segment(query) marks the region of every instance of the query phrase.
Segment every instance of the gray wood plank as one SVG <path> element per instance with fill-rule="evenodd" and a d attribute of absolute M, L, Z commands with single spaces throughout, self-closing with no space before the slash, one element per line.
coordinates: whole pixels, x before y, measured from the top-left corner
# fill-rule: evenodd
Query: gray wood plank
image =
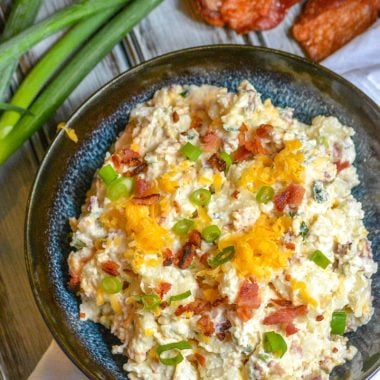
<path fill-rule="evenodd" d="M 243 36 L 239 35 L 233 31 L 222 28 L 216 28 L 206 24 L 200 18 L 194 9 L 193 0 L 166 0 L 159 6 L 138 25 L 130 36 L 125 40 L 125 45 L 133 64 L 168 52 L 184 48 L 212 44 L 224 44 L 228 43 L 241 44 L 245 44 L 246 40 Z M 259 44 L 259 41 L 253 34 L 251 43 Z"/>

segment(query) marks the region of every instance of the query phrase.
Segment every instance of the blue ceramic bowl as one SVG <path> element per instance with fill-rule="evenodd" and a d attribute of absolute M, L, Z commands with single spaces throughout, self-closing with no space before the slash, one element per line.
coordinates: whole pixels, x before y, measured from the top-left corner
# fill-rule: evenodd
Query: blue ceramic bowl
<path fill-rule="evenodd" d="M 69 120 L 68 126 L 75 129 L 79 138 L 79 143 L 75 144 L 66 138 L 61 131 L 48 151 L 37 175 L 30 198 L 26 222 L 26 259 L 31 285 L 39 308 L 53 335 L 61 347 L 77 366 L 90 378 L 127 379 L 127 374 L 121 370 L 125 357 L 112 355 L 109 348 L 117 340 L 100 325 L 88 321 L 82 322 L 78 319 L 79 300 L 68 288 L 68 273 L 67 258 L 70 251 L 68 237 L 70 230 L 68 222 L 69 217 L 78 216 L 96 169 L 102 164 L 105 153 L 127 122 L 129 113 L 138 103 L 148 100 L 157 89 L 172 83 L 214 84 L 234 90 L 242 79 L 249 79 L 265 98 L 270 97 L 276 106 L 294 108 L 296 117 L 308 124 L 315 115 L 335 115 L 340 121 L 356 130 L 355 140 L 358 156 L 355 164 L 360 174 L 361 185 L 355 189 L 355 195 L 363 204 L 366 214 L 365 224 L 370 232 L 375 258 L 379 259 L 380 240 L 376 233 L 380 222 L 379 203 L 379 167 L 380 145 L 378 126 L 380 118 L 380 110 L 366 95 L 340 77 L 327 70 L 304 59 L 282 52 L 256 47 L 223 45 L 197 48 L 172 53 L 144 63 L 121 75 L 93 95 Z M 351 342 L 360 350 L 353 361 L 335 370 L 332 378 L 346 378 L 363 379 L 374 373 L 379 366 L 380 336 L 380 277 L 378 273 L 374 278 L 373 294 L 375 299 L 375 314 L 370 323 L 350 336 Z"/>

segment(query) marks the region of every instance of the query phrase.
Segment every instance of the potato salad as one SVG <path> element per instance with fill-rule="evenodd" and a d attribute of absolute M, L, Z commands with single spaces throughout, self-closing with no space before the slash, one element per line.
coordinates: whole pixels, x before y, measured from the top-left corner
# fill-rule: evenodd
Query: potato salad
<path fill-rule="evenodd" d="M 229 379 L 299 379 L 316 380 L 327 379 L 334 367 L 352 359 L 356 352 L 344 335 L 369 321 L 372 315 L 371 277 L 376 269 L 363 220 L 364 214 L 360 203 L 350 193 L 359 182 L 354 163 L 353 129 L 343 126 L 336 117 L 316 116 L 308 126 L 294 118 L 292 109 L 275 107 L 269 99 L 264 100 L 248 81 L 242 81 L 236 93 L 217 86 L 171 85 L 156 92 L 151 100 L 139 105 L 131 112 L 128 125 L 105 158 L 103 166 L 97 171 L 80 216 L 69 220 L 72 228 L 71 251 L 68 259 L 70 274 L 69 287 L 81 297 L 79 319 L 99 322 L 119 338 L 120 344 L 112 347 L 113 353 L 126 355 L 124 367 L 131 379 Z"/>

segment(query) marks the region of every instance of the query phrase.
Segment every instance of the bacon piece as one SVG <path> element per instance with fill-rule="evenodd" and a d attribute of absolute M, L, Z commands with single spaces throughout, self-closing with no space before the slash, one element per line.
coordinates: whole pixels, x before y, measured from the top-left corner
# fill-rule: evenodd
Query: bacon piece
<path fill-rule="evenodd" d="M 334 52 L 365 30 L 376 21 L 377 17 L 378 7 L 377 0 L 308 0 L 302 14 L 293 27 L 293 33 L 294 37 L 301 45 L 309 57 L 315 61 L 320 61 Z"/>
<path fill-rule="evenodd" d="M 169 283 L 165 282 L 161 282 L 158 286 L 156 290 L 156 292 L 159 296 L 162 300 L 163 298 L 163 297 L 171 288 L 173 286 Z"/>
<path fill-rule="evenodd" d="M 294 334 L 298 332 L 300 330 L 291 322 L 289 323 L 285 326 L 285 330 L 286 336 L 289 336 Z"/>
<path fill-rule="evenodd" d="M 200 232 L 196 230 L 192 230 L 191 232 L 190 230 L 188 237 L 188 241 L 193 245 L 198 248 L 200 247 L 202 238 Z"/>
<path fill-rule="evenodd" d="M 175 315 L 178 316 L 186 312 L 192 312 L 195 314 L 201 314 L 205 312 L 207 312 L 211 310 L 211 303 L 208 301 L 201 299 L 195 299 L 194 301 L 186 305 L 179 305 L 175 311 Z"/>
<path fill-rule="evenodd" d="M 286 14 L 288 8 L 299 0 L 195 0 L 200 14 L 208 23 L 217 26 L 227 25 L 239 33 L 246 33 L 252 30 L 264 30 L 272 28 L 276 26 L 282 21 Z"/>
<path fill-rule="evenodd" d="M 128 165 L 135 159 L 139 159 L 140 158 L 140 154 L 128 148 L 123 148 L 119 154 L 121 159 L 121 161 L 122 163 Z"/>
<path fill-rule="evenodd" d="M 246 142 L 245 145 L 244 145 L 247 150 L 251 152 L 255 155 L 258 154 L 262 154 L 264 155 L 269 153 L 267 149 L 263 146 L 261 140 L 258 136 L 254 135 L 251 140 Z"/>
<path fill-rule="evenodd" d="M 74 292 L 78 292 L 80 287 L 80 282 L 81 282 L 79 274 L 74 272 L 75 273 L 71 273 L 69 283 L 68 281 L 68 286 L 71 291 Z"/>
<path fill-rule="evenodd" d="M 269 124 L 261 124 L 255 131 L 256 135 L 260 138 L 270 138 L 273 130 L 273 126 Z"/>
<path fill-rule="evenodd" d="M 220 158 L 218 154 L 215 153 L 207 160 L 208 164 L 214 169 L 215 169 L 221 172 L 225 171 L 226 167 L 226 162 L 222 159 Z"/>
<path fill-rule="evenodd" d="M 234 161 L 236 162 L 240 162 L 245 161 L 251 158 L 252 158 L 252 152 L 248 150 L 247 149 L 245 146 L 241 146 L 234 152 L 233 157 Z"/>
<path fill-rule="evenodd" d="M 296 247 L 294 243 L 290 242 L 286 242 L 288 243 L 285 243 L 285 247 L 288 249 L 293 250 L 295 250 Z"/>
<path fill-rule="evenodd" d="M 287 205 L 292 209 L 297 209 L 302 202 L 305 191 L 302 185 L 295 184 L 291 184 L 282 191 L 276 194 L 274 198 L 274 202 L 276 210 L 282 213 Z"/>
<path fill-rule="evenodd" d="M 132 159 L 134 160 L 133 165 L 134 166 L 133 169 L 129 170 L 126 172 L 124 174 L 131 177 L 139 174 L 145 172 L 148 166 L 148 164 L 144 161 L 141 159 Z M 132 162 L 131 160 L 131 164 L 132 166 Z"/>
<path fill-rule="evenodd" d="M 194 356 L 196 360 L 200 366 L 205 367 L 206 363 L 206 360 L 204 356 L 198 353 L 195 353 Z"/>
<path fill-rule="evenodd" d="M 228 331 L 232 326 L 230 321 L 228 320 L 226 320 L 226 321 L 220 324 L 217 324 L 216 329 L 216 335 L 217 337 L 220 341 L 224 341 L 229 333 Z"/>
<path fill-rule="evenodd" d="M 246 141 L 246 133 L 248 130 L 248 128 L 246 124 L 244 122 L 239 129 L 238 139 L 239 145 L 240 146 L 244 146 Z"/>
<path fill-rule="evenodd" d="M 286 307 L 293 306 L 292 301 L 283 299 L 271 299 L 271 303 L 272 302 L 279 306 Z"/>
<path fill-rule="evenodd" d="M 149 182 L 143 179 L 139 178 L 137 178 L 135 184 L 135 196 L 138 197 L 143 197 L 147 195 L 148 191 L 152 188 L 152 184 Z"/>
<path fill-rule="evenodd" d="M 211 336 L 214 332 L 215 330 L 214 325 L 209 316 L 207 315 L 202 315 L 200 319 L 196 322 L 196 324 L 201 333 L 206 336 Z"/>
<path fill-rule="evenodd" d="M 217 307 L 223 304 L 227 304 L 228 302 L 228 297 L 224 296 L 226 297 L 216 299 L 212 304 L 213 307 Z"/>
<path fill-rule="evenodd" d="M 283 308 L 273 312 L 264 318 L 263 323 L 265 325 L 274 325 L 278 324 L 286 326 L 293 322 L 296 317 L 306 315 L 307 311 L 307 307 L 304 305 L 297 306 L 292 306 Z M 290 326 L 290 331 L 292 328 Z"/>
<path fill-rule="evenodd" d="M 136 197 L 132 198 L 132 203 L 140 205 L 152 205 L 158 203 L 160 199 L 160 194 L 152 194 L 142 197 Z"/>
<path fill-rule="evenodd" d="M 253 314 L 253 309 L 257 309 L 260 305 L 261 301 L 259 294 L 259 288 L 256 282 L 252 281 L 244 280 L 239 290 L 236 301 L 237 311 L 236 309 L 237 314 L 242 321 L 247 321 L 252 318 Z"/>
<path fill-rule="evenodd" d="M 164 266 L 168 266 L 172 265 L 174 256 L 173 252 L 168 248 L 163 251 L 164 260 L 163 263 Z"/>
<path fill-rule="evenodd" d="M 204 146 L 204 149 L 209 152 L 212 151 L 217 150 L 221 147 L 222 143 L 222 142 L 221 138 L 217 135 L 215 131 L 208 131 L 205 135 L 201 136 L 201 141 Z"/>
<path fill-rule="evenodd" d="M 187 269 L 191 264 L 196 253 L 196 246 L 190 242 L 187 242 L 177 253 L 176 258 L 176 262 L 177 266 L 181 269 Z"/>
<path fill-rule="evenodd" d="M 80 312 L 79 315 L 80 318 L 82 319 L 86 317 L 86 314 L 84 312 Z"/>
<path fill-rule="evenodd" d="M 101 269 L 106 273 L 112 276 L 117 276 L 119 275 L 119 271 L 118 270 L 120 267 L 120 265 L 115 262 L 111 260 L 108 260 L 108 261 L 101 263 Z"/>
<path fill-rule="evenodd" d="M 199 259 L 202 264 L 207 267 L 210 267 L 208 263 L 209 255 L 209 253 L 207 252 L 203 254 L 202 254 Z"/>
<path fill-rule="evenodd" d="M 350 167 L 350 163 L 347 161 L 342 161 L 344 162 L 339 161 L 335 163 L 336 167 L 337 167 L 337 171 L 338 173 L 347 168 Z"/>
<path fill-rule="evenodd" d="M 192 117 L 191 126 L 190 124 L 190 129 L 197 129 L 201 128 L 202 124 L 202 119 L 197 116 L 193 116 L 195 117 Z"/>
<path fill-rule="evenodd" d="M 238 199 L 238 197 L 240 193 L 238 190 L 235 190 L 231 195 L 234 199 Z"/>
<path fill-rule="evenodd" d="M 120 167 L 122 163 L 121 161 L 121 157 L 117 154 L 112 154 L 111 159 L 112 162 L 117 172 L 118 170 L 119 172 Z"/>
<path fill-rule="evenodd" d="M 315 320 L 319 322 L 323 320 L 324 320 L 324 316 L 322 315 L 317 315 L 315 319 Z"/>
<path fill-rule="evenodd" d="M 179 120 L 180 119 L 178 114 L 175 110 L 172 114 L 172 119 L 174 123 L 177 123 Z"/>

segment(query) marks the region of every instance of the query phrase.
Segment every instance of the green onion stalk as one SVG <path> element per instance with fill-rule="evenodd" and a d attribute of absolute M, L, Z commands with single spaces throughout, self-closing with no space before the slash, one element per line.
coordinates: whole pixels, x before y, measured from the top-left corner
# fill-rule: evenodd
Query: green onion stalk
<path fill-rule="evenodd" d="M 133 27 L 163 0 L 135 0 L 91 38 L 83 48 L 71 59 L 54 80 L 52 80 L 34 102 L 29 109 L 31 113 L 23 116 L 12 130 L 4 137 L 0 139 L 0 164 L 4 163 L 10 155 L 16 151 L 23 143 L 27 139 L 45 123 L 56 111 L 64 101 L 85 77 L 112 49 Z M 93 7 L 97 4 L 107 4 L 108 8 L 112 5 L 116 5 L 122 3 L 121 1 L 111 0 L 105 2 L 92 0 Z"/>
<path fill-rule="evenodd" d="M 32 69 L 16 91 L 9 103 L 10 105 L 24 110 L 28 108 L 46 83 L 76 49 L 115 13 L 120 10 L 120 6 L 116 7 L 112 7 L 101 13 L 93 16 L 84 21 L 77 24 L 62 37 L 45 55 Z M 0 137 L 3 137 L 12 130 L 22 115 L 22 113 L 15 108 L 3 113 L 0 119 Z M 125 0 L 126 3 L 130 0 Z"/>
<path fill-rule="evenodd" d="M 0 43 L 16 35 L 26 28 L 33 24 L 41 5 L 42 0 L 14 0 L 12 6 L 11 11 L 5 25 L 4 31 L 0 37 Z M 5 98 L 5 95 L 9 87 L 13 74 L 17 67 L 18 59 L 12 59 L 0 66 L 0 101 Z"/>

